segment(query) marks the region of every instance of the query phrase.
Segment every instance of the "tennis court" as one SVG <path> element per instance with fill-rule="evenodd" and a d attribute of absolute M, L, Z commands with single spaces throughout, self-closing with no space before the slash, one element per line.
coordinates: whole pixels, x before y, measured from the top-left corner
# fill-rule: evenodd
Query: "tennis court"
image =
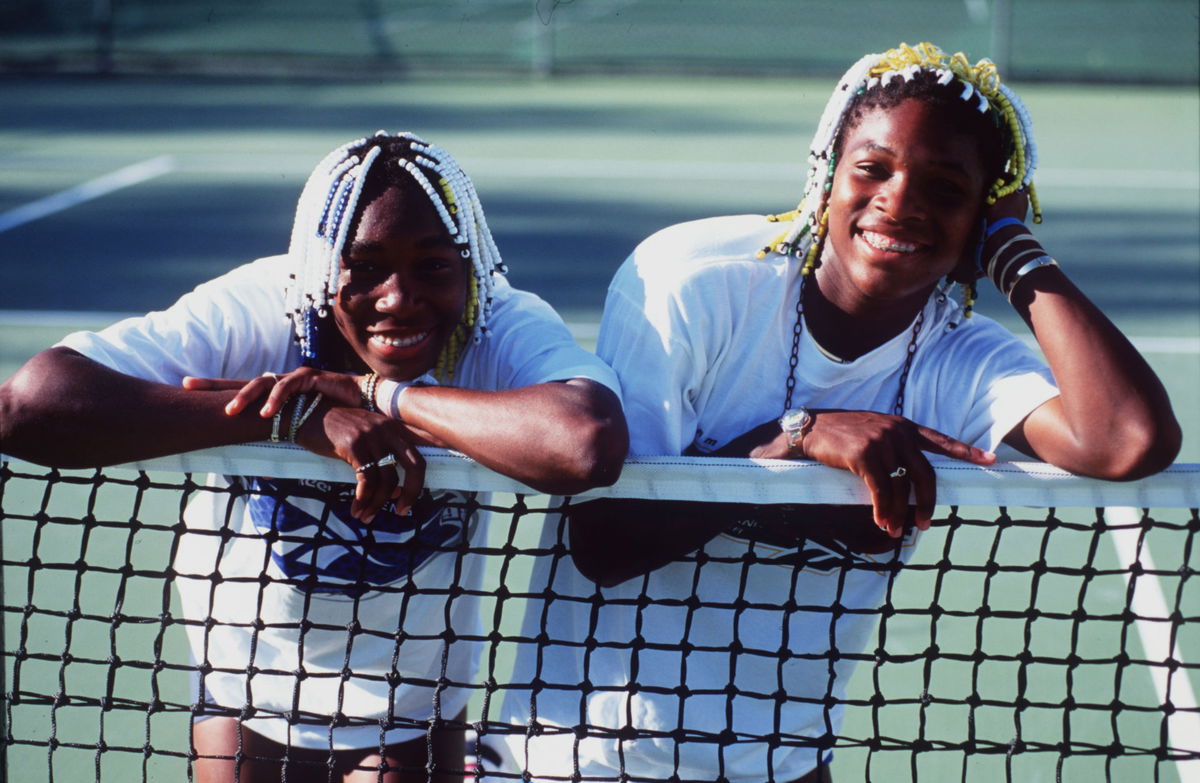
<path fill-rule="evenodd" d="M 75 322 L 104 323 L 111 313 L 137 313 L 166 306 L 182 292 L 240 263 L 284 250 L 296 195 L 314 161 L 338 143 L 381 128 L 413 130 L 449 149 L 472 171 L 515 285 L 539 292 L 587 337 L 594 328 L 608 278 L 641 237 L 669 224 L 708 215 L 783 211 L 798 199 L 802 155 L 830 85 L 827 79 L 759 79 L 575 78 L 547 81 L 517 80 L 279 83 L 246 80 L 40 77 L 0 80 L 0 99 L 7 108 L 0 132 L 0 254 L 2 266 L 0 368 L 4 375 Z M 1059 87 L 1032 85 L 1022 89 L 1035 119 L 1043 167 L 1037 180 L 1047 218 L 1038 232 L 1068 266 L 1074 280 L 1137 342 L 1164 378 L 1188 433 L 1180 460 L 1200 462 L 1200 414 L 1191 402 L 1200 383 L 1200 166 L 1197 148 L 1197 94 L 1174 87 Z M 1002 298 L 985 288 L 979 310 L 1024 333 Z"/>
<path fill-rule="evenodd" d="M 285 249 L 296 196 L 312 164 L 334 145 L 379 128 L 413 130 L 452 151 L 474 177 L 514 285 L 538 292 L 562 312 L 585 345 L 592 341 L 607 280 L 636 241 L 664 225 L 714 214 L 783 211 L 799 198 L 804 152 L 832 78 L 575 75 L 557 79 L 477 76 L 291 80 L 206 77 L 7 75 L 0 82 L 0 377 L 67 331 L 166 306 L 181 292 L 240 263 Z M 849 712 L 845 735 L 886 741 L 837 751 L 836 779 L 957 779 L 964 762 L 956 752 L 888 755 L 886 738 L 908 736 L 912 723 L 929 721 L 927 734 L 981 747 L 977 779 L 1062 780 L 1126 779 L 1121 761 L 1106 754 L 1116 733 L 1128 747 L 1162 747 L 1161 693 L 1143 670 L 1122 679 L 1123 663 L 1100 661 L 1116 647 L 1135 660 L 1150 655 L 1123 609 L 1131 599 L 1116 539 L 1096 534 L 1090 510 L 1063 515 L 1066 524 L 966 525 L 962 533 L 929 535 L 893 604 L 900 612 L 887 622 L 886 649 L 898 657 L 928 648 L 929 618 L 907 621 L 903 609 L 939 603 L 951 616 L 935 643 L 948 653 L 931 675 L 922 656 L 893 665 L 880 691 L 901 706 L 886 710 L 868 702 Z M 1076 281 L 1141 348 L 1167 385 L 1186 432 L 1181 462 L 1200 463 L 1200 100 L 1194 87 L 1017 84 L 1035 119 L 1042 164 L 1037 180 L 1046 217 L 1038 232 Z M 178 511 L 179 491 L 151 492 L 136 511 L 139 527 L 106 523 L 130 519 L 136 486 L 83 484 L 56 488 L 49 520 L 5 528 L 4 561 L 60 563 L 35 578 L 13 564 L 5 580 L 6 651 L 24 634 L 62 651 L 65 633 L 79 649 L 163 663 L 115 665 L 102 653 L 82 664 L 34 660 L 25 665 L 21 690 L 126 699 L 133 704 L 187 703 L 187 654 L 181 628 L 165 623 L 105 623 L 115 613 L 153 619 L 173 607 L 165 579 L 121 570 L 127 555 L 149 570 L 166 568 Z M 177 711 L 108 711 L 106 732 L 134 738 L 127 753 L 97 753 L 95 715 L 45 704 L 23 714 L 30 725 L 58 720 L 56 737 L 91 748 L 10 747 L 11 779 L 44 779 L 52 756 L 57 780 L 89 777 L 104 765 L 104 780 L 178 779 L 186 765 L 187 714 Z M 1170 611 L 1196 618 L 1196 521 L 1176 509 L 1144 544 L 1160 571 L 1181 574 L 1159 579 Z M 1175 674 L 1200 691 L 1200 633 L 1192 623 L 1171 640 L 1189 667 Z M 1066 684 L 1089 697 L 1065 731 L 1060 711 L 1045 707 L 1064 698 L 1063 671 L 1038 662 L 1075 656 Z M 5 489 L 4 511 L 43 509 L 44 481 Z M 919 684 L 935 677 L 945 698 L 980 703 L 927 711 Z M 978 309 L 1024 334 L 1001 297 L 987 290 Z M 1151 766 L 1158 781 L 1196 780 L 1196 768 L 1161 759 Z M 1031 702 L 1019 712 L 1023 748 L 1002 748 L 1011 736 L 1018 679 Z M 1069 575 L 1027 568 L 987 575 L 988 559 L 1065 568 Z M 1055 746 L 1096 747 L 1055 769 Z M 61 523 L 93 501 L 97 526 Z M 944 575 L 935 565 L 945 558 L 984 574 Z M 972 660 L 977 634 L 985 634 L 994 662 Z M 84 576 L 72 565 L 84 556 L 106 565 Z M 18 609 L 26 603 L 63 615 L 29 618 Z M 1102 619 L 1079 627 L 1070 616 L 1082 607 Z M 993 508 L 961 510 L 966 517 L 994 522 Z M 996 614 L 983 624 L 973 612 L 983 603 Z M 852 694 L 871 694 L 872 682 L 856 680 Z M 1006 617 L 1035 607 L 1041 619 Z M 156 751 L 143 758 L 141 740 Z"/>

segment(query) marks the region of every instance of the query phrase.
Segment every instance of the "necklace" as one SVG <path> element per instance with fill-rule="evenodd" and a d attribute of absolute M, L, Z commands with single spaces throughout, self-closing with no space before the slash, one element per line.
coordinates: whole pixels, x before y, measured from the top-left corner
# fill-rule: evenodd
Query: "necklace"
<path fill-rule="evenodd" d="M 791 352 L 789 359 L 789 371 L 786 386 L 784 412 L 791 409 L 796 380 L 801 335 L 803 331 L 803 298 L 808 275 L 802 275 L 796 306 L 796 317 L 793 329 L 793 338 Z M 925 308 L 923 305 L 915 320 L 899 382 L 899 386 L 892 412 L 898 416 L 902 416 L 907 381 L 912 367 L 917 347 L 917 340 L 925 319 Z M 829 353 L 814 340 L 814 343 L 823 354 L 841 364 L 846 361 Z"/>

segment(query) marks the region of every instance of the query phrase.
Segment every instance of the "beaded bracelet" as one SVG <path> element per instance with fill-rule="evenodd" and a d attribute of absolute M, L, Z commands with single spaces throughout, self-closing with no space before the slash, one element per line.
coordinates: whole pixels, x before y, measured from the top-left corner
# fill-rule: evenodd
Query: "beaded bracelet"
<path fill-rule="evenodd" d="M 362 379 L 360 387 L 360 393 L 362 397 L 364 407 L 370 412 L 378 412 L 378 408 L 376 402 L 376 390 L 380 380 L 380 376 L 376 372 L 371 372 Z"/>

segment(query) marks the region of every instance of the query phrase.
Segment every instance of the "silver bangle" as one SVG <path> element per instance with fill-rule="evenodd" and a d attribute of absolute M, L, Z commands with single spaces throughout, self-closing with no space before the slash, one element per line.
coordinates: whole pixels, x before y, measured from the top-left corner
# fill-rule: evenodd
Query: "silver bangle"
<path fill-rule="evenodd" d="M 1048 255 L 1042 255 L 1029 261 L 1016 270 L 1013 281 L 1005 295 L 1011 304 L 1013 292 L 1020 281 L 1028 274 L 1035 269 L 1048 266 L 1059 266 L 1057 261 L 1052 257 Z"/>
<path fill-rule="evenodd" d="M 1033 234 L 1027 230 L 1011 238 L 1007 241 L 990 256 L 986 270 L 987 276 L 995 282 L 998 288 L 1001 282 L 994 273 L 997 264 L 1000 257 L 1008 248 L 1017 243 L 1026 239 L 1036 240 Z"/>
<path fill-rule="evenodd" d="M 296 434 L 299 428 L 299 420 L 308 399 L 308 393 L 301 393 L 295 397 L 296 401 L 292 412 L 291 421 L 288 432 L 287 440 L 294 443 Z"/>
<path fill-rule="evenodd" d="M 1023 260 L 1032 256 L 1039 257 L 1045 255 L 1045 250 L 1040 246 L 1026 249 L 1015 254 L 1003 264 L 997 275 L 993 280 L 998 290 L 1004 291 L 1003 283 L 1008 274 L 1009 270 L 1018 264 Z"/>
<path fill-rule="evenodd" d="M 300 429 L 317 408 L 323 398 L 323 394 L 318 392 L 298 419 L 294 418 L 289 439 L 294 443 Z M 302 402 L 297 404 L 297 411 L 302 403 Z"/>

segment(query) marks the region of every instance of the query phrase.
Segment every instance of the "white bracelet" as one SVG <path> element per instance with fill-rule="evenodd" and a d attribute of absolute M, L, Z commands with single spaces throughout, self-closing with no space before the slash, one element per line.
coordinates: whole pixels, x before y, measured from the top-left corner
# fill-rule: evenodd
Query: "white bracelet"
<path fill-rule="evenodd" d="M 399 412 L 399 400 L 401 393 L 412 385 L 412 381 L 398 381 L 383 379 L 378 385 L 379 398 L 387 401 L 386 405 L 380 405 L 379 410 L 390 417 L 400 421 L 404 421 Z"/>
<path fill-rule="evenodd" d="M 1027 274 L 1036 269 L 1047 266 L 1059 266 L 1057 261 L 1052 257 L 1048 255 L 1042 255 L 1037 258 L 1031 260 L 1023 265 L 1015 271 L 1013 282 L 1009 287 L 1006 296 L 1011 304 L 1013 292 L 1018 284 Z"/>

